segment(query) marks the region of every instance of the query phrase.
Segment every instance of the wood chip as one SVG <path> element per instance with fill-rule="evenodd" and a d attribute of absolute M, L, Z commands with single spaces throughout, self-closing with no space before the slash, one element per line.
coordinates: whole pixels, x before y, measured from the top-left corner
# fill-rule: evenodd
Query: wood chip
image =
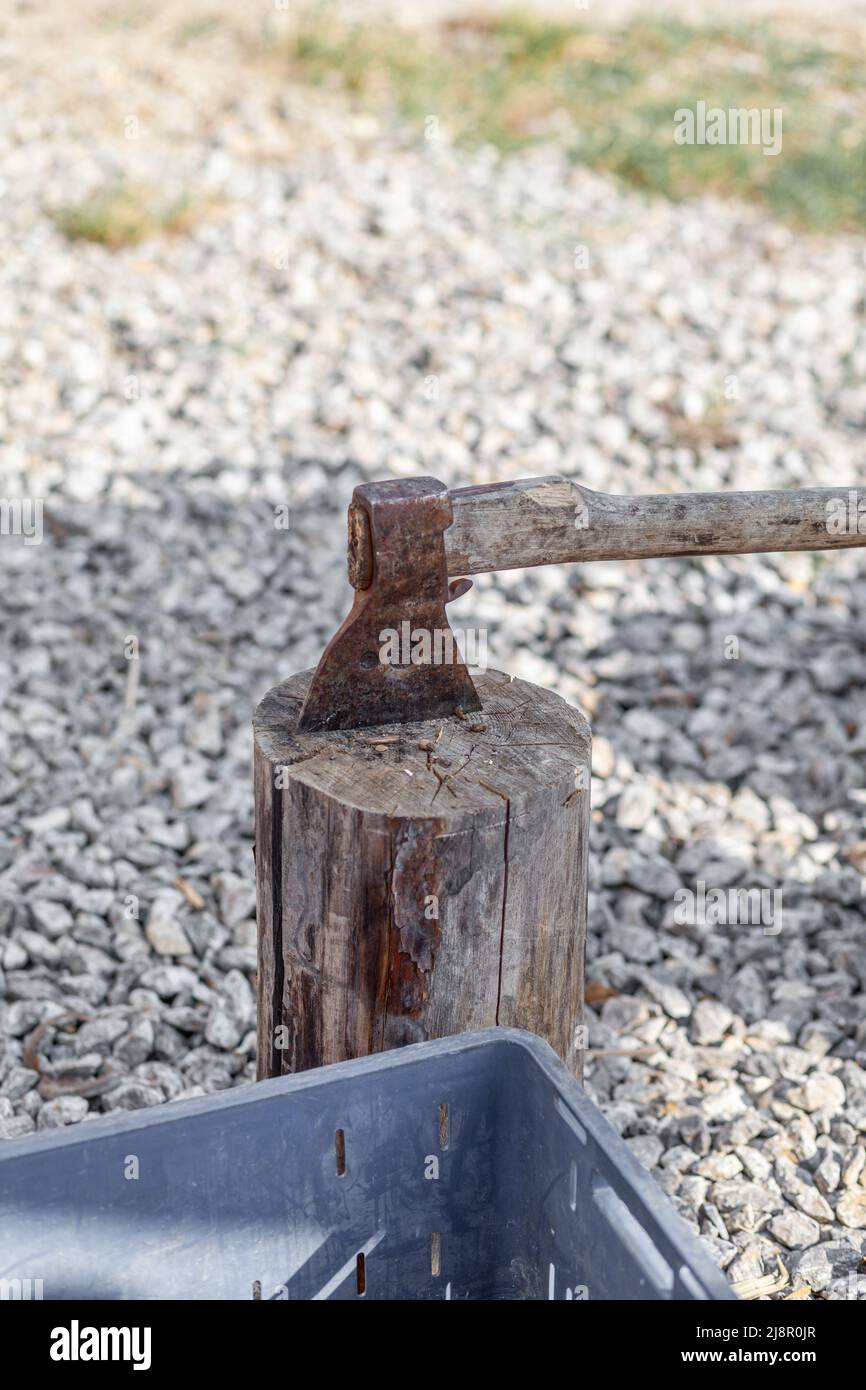
<path fill-rule="evenodd" d="M 657 1045 L 640 1047 L 636 1049 L 618 1048 L 606 1048 L 588 1049 L 584 1050 L 584 1056 L 591 1058 L 608 1057 L 635 1057 L 646 1056 L 663 1050 Z"/>
<path fill-rule="evenodd" d="M 790 1277 L 787 1270 L 778 1256 L 777 1258 L 778 1269 L 776 1274 L 770 1274 L 754 1279 L 743 1280 L 732 1283 L 731 1287 L 733 1291 L 740 1299 L 748 1301 L 755 1300 L 780 1291 L 787 1286 L 790 1281 Z"/>
<path fill-rule="evenodd" d="M 586 986 L 585 997 L 586 1003 L 592 1005 L 603 1002 L 608 999 L 614 997 L 618 997 L 619 991 L 599 982 L 588 982 Z"/>
<path fill-rule="evenodd" d="M 205 905 L 205 901 L 193 886 L 189 884 L 186 880 L 179 876 L 175 880 L 174 886 L 182 893 L 191 907 L 198 911 L 203 909 Z"/>

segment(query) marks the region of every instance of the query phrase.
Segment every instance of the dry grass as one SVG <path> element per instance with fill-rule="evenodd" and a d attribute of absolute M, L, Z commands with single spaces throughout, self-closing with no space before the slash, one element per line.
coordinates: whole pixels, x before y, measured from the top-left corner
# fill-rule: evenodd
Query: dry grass
<path fill-rule="evenodd" d="M 68 238 L 87 240 L 115 249 L 135 244 L 155 236 L 187 232 L 201 216 L 201 206 L 187 192 L 167 201 L 154 190 L 140 185 L 117 183 L 98 190 L 78 203 L 65 205 L 53 211 L 52 216 L 57 226 Z"/>

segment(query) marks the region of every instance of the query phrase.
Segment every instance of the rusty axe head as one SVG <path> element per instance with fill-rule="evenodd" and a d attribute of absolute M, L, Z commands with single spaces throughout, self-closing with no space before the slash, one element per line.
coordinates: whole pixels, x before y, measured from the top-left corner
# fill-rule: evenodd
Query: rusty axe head
<path fill-rule="evenodd" d="M 349 512 L 349 579 L 356 592 L 352 609 L 323 652 L 303 705 L 298 726 L 301 731 L 318 731 L 422 720 L 481 709 L 480 701 L 450 629 L 444 605 L 470 588 L 471 580 L 448 581 L 444 533 L 453 520 L 447 488 L 431 477 L 373 483 L 355 488 Z"/>

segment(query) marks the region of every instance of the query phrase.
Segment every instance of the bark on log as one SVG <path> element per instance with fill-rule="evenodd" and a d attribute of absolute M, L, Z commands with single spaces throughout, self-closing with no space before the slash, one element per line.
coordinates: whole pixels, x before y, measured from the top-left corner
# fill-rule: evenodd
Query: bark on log
<path fill-rule="evenodd" d="M 254 724 L 259 967 L 258 1075 L 261 1079 L 498 1023 L 530 1029 L 546 1038 L 571 1068 L 580 1074 L 583 999 L 591 731 L 581 713 L 550 692 L 492 670 L 475 677 L 484 709 L 476 714 L 381 728 L 311 734 L 294 732 L 311 671 L 299 674 L 271 690 L 257 709 Z"/>

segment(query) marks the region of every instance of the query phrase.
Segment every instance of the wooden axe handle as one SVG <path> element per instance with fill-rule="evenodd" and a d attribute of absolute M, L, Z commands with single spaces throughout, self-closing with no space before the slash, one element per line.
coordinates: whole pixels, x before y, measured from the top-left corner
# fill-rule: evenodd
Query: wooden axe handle
<path fill-rule="evenodd" d="M 618 496 L 597 492 L 563 478 L 552 476 L 456 489 L 450 492 L 454 521 L 444 535 L 448 574 L 453 576 L 545 564 L 690 555 L 830 549 L 866 545 L 866 494 L 848 488 L 816 488 L 784 490 Z M 862 497 L 862 533 L 858 525 L 858 506 Z"/>

